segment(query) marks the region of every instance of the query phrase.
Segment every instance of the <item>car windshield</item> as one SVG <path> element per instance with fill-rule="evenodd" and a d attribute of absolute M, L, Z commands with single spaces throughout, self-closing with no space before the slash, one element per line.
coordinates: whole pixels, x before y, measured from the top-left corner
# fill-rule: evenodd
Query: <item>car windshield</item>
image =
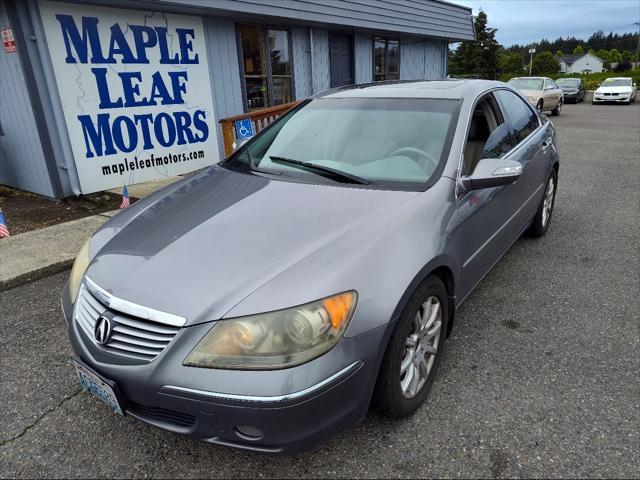
<path fill-rule="evenodd" d="M 579 79 L 567 78 L 561 78 L 563 79 L 559 79 L 555 82 L 561 87 L 565 86 L 570 87 L 576 87 L 576 89 L 579 85 Z"/>
<path fill-rule="evenodd" d="M 338 98 L 334 99 L 321 98 L 312 100 L 299 109 L 286 114 L 223 164 L 225 168 L 293 177 L 304 181 L 372 184 L 378 187 L 382 186 L 408 188 L 412 185 L 422 189 L 436 173 L 448 153 L 459 104 L 458 100 L 430 99 Z"/>
<path fill-rule="evenodd" d="M 601 86 L 605 87 L 622 86 L 631 86 L 632 84 L 631 79 L 623 78 L 608 78 L 603 82 Z"/>
<path fill-rule="evenodd" d="M 512 78 L 508 83 L 517 89 L 522 90 L 542 90 L 544 81 L 542 79 L 530 78 Z"/>

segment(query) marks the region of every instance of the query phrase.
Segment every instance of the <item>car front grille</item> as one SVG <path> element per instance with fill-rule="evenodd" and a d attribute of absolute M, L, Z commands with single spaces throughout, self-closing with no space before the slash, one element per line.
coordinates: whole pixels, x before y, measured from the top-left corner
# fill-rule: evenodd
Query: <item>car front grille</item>
<path fill-rule="evenodd" d="M 91 342 L 99 348 L 114 354 L 150 362 L 158 356 L 177 334 L 179 327 L 170 326 L 124 314 L 109 308 L 100 302 L 83 284 L 79 292 L 74 312 L 75 321 Z M 106 316 L 109 320 L 111 328 L 106 342 L 101 344 L 96 339 L 96 324 L 102 315 Z"/>
<path fill-rule="evenodd" d="M 167 409 L 155 407 L 145 406 L 134 402 L 130 402 L 127 411 L 134 415 L 139 417 L 144 420 L 160 422 L 173 424 L 182 427 L 191 427 L 195 422 L 195 417 L 191 415 Z"/>

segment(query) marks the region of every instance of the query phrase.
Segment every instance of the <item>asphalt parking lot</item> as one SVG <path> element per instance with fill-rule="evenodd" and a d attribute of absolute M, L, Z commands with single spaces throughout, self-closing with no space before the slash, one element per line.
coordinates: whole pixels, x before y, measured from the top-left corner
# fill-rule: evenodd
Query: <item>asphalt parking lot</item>
<path fill-rule="evenodd" d="M 640 102 L 630 106 L 565 105 L 561 117 L 551 117 L 557 128 L 561 162 L 558 196 L 550 231 L 542 240 L 520 239 L 464 304 L 448 346 L 448 352 L 429 401 L 411 418 L 396 423 L 370 413 L 363 423 L 310 452 L 296 457 L 272 458 L 212 446 L 168 433 L 129 418 L 115 417 L 102 403 L 79 390 L 69 358 L 70 350 L 59 311 L 58 295 L 68 273 L 62 273 L 0 294 L 0 476 L 5 477 L 344 477 L 637 477 L 640 470 L 640 354 L 639 294 L 640 196 Z"/>

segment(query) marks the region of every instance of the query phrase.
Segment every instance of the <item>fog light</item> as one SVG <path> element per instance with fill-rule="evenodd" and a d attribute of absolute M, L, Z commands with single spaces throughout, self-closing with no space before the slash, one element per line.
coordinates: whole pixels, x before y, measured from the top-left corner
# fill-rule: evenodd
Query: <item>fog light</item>
<path fill-rule="evenodd" d="M 249 440 L 260 440 L 263 436 L 263 432 L 255 427 L 247 426 L 236 426 L 235 429 L 238 436 L 244 439 Z"/>

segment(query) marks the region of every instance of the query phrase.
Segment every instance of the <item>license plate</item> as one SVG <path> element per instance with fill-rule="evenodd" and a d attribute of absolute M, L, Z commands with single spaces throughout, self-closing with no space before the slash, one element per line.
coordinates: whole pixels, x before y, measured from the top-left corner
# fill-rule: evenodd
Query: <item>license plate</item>
<path fill-rule="evenodd" d="M 92 394 L 106 404 L 116 413 L 123 416 L 124 414 L 114 390 L 114 388 L 93 372 L 74 359 L 75 368 L 79 383 L 82 389 Z"/>

